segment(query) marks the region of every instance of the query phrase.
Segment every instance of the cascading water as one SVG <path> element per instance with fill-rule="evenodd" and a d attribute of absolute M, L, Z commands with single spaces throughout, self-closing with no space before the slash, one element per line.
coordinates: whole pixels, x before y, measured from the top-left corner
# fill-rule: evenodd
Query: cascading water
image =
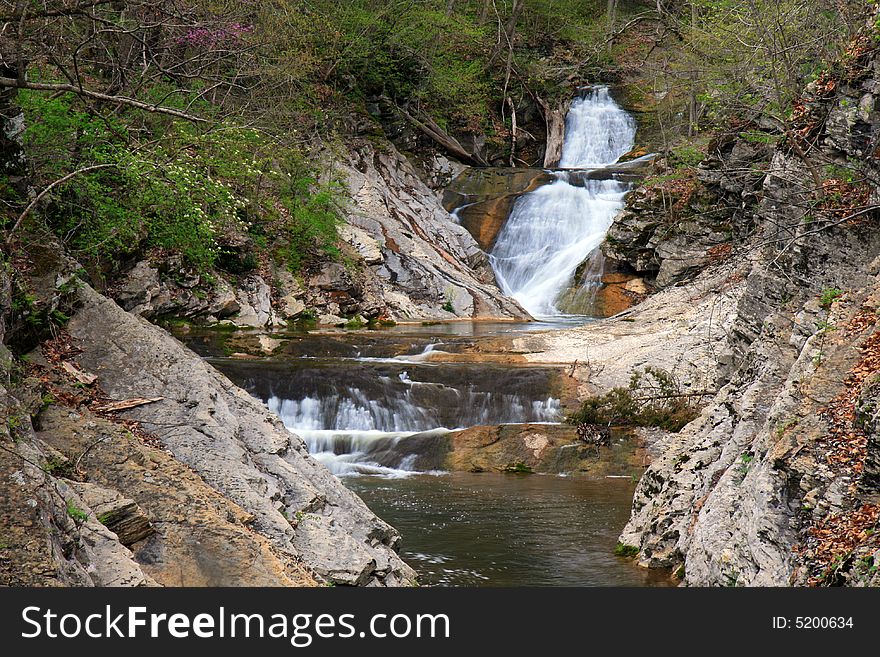
<path fill-rule="evenodd" d="M 605 87 L 599 87 L 574 100 L 566 118 L 565 136 L 560 167 L 579 171 L 555 171 L 553 182 L 519 198 L 497 238 L 490 258 L 500 286 L 535 317 L 550 317 L 565 314 L 558 305 L 560 296 L 572 283 L 576 270 L 601 243 L 615 215 L 622 207 L 629 185 L 611 178 L 599 179 L 584 174 L 583 170 L 599 168 L 613 164 L 633 147 L 636 125 L 632 117 L 616 104 Z"/>
<path fill-rule="evenodd" d="M 413 470 L 413 459 L 401 441 L 417 433 L 433 432 L 445 433 L 452 429 L 481 425 L 520 423 L 559 422 L 562 418 L 559 399 L 549 395 L 551 371 L 540 368 L 514 368 L 477 364 L 459 364 L 447 367 L 437 367 L 423 361 L 437 350 L 429 343 L 422 352 L 396 358 L 303 359 L 297 368 L 272 368 L 264 364 L 237 363 L 232 373 L 235 379 L 276 413 L 290 430 L 303 438 L 311 454 L 336 474 L 365 474 L 402 475 Z"/>

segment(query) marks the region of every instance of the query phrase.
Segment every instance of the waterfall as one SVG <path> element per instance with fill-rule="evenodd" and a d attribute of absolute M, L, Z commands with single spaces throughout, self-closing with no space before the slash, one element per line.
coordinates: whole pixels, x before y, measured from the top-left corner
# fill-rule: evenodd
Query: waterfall
<path fill-rule="evenodd" d="M 463 363 L 441 368 L 424 362 L 437 346 L 431 342 L 421 354 L 391 359 L 362 358 L 352 361 L 343 359 L 303 360 L 294 368 L 283 367 L 268 371 L 266 365 L 235 364 L 236 380 L 280 417 L 286 427 L 303 439 L 310 453 L 336 475 L 379 474 L 389 476 L 404 476 L 417 468 L 408 437 L 434 432 L 440 435 L 455 429 L 481 425 L 558 422 L 563 419 L 560 400 L 552 395 L 551 371 L 541 368 L 521 368 Z"/>
<path fill-rule="evenodd" d="M 535 317 L 550 317 L 565 314 L 566 309 L 558 307 L 560 295 L 572 285 L 575 271 L 601 243 L 616 214 L 622 207 L 629 185 L 607 176 L 603 179 L 592 178 L 581 171 L 555 171 L 553 182 L 519 198 L 515 203 L 508 219 L 497 238 L 490 259 L 500 286 L 505 293 L 514 298 Z M 565 135 L 560 166 L 565 169 L 594 169 L 613 164 L 633 147 L 636 125 L 632 117 L 616 104 L 605 87 L 599 87 L 574 100 L 566 117 Z"/>

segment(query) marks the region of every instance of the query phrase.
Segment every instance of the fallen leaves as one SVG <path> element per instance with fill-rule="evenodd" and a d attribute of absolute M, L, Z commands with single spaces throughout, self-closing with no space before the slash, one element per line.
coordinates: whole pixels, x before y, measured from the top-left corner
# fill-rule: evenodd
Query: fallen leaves
<path fill-rule="evenodd" d="M 864 383 L 880 372 L 880 332 L 875 332 L 862 345 L 860 359 L 851 369 L 844 382 L 845 388 L 820 414 L 829 424 L 828 434 L 818 441 L 825 452 L 825 460 L 831 470 L 856 482 L 863 472 L 868 451 L 868 437 L 857 422 L 857 404 Z M 858 548 L 864 548 L 867 541 L 877 542 L 875 531 L 880 513 L 880 505 L 864 504 L 853 510 L 829 514 L 807 529 L 808 547 L 811 553 L 810 561 L 815 573 L 807 582 L 812 586 L 832 584 L 839 566 Z M 845 326 L 842 333 L 843 337 L 850 337 L 869 329 L 876 324 L 877 316 L 872 308 L 862 307 Z"/>
<path fill-rule="evenodd" d="M 114 400 L 107 397 L 101 388 L 96 375 L 85 371 L 72 359 L 83 351 L 73 344 L 70 336 L 64 331 L 59 331 L 53 338 L 42 343 L 42 351 L 52 370 L 43 370 L 38 376 L 43 387 L 50 392 L 56 402 L 75 409 L 85 407 L 97 416 L 124 427 L 128 432 L 145 444 L 168 453 L 167 449 L 157 437 L 143 429 L 138 421 L 119 417 L 116 413 L 161 401 L 165 397 L 140 397 L 121 400 Z M 70 382 L 65 386 L 64 381 Z"/>
<path fill-rule="evenodd" d="M 815 560 L 823 566 L 819 573 L 810 578 L 809 585 L 816 586 L 831 583 L 837 566 L 843 563 L 845 559 L 857 549 L 863 547 L 866 542 L 872 540 L 876 543 L 878 536 L 875 531 L 880 515 L 880 506 L 866 504 L 851 512 L 829 514 L 808 531 L 817 542 L 812 548 Z"/>

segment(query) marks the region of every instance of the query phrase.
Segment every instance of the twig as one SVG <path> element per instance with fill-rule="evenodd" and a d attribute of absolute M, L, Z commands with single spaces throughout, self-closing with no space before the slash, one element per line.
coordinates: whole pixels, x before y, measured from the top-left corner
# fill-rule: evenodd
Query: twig
<path fill-rule="evenodd" d="M 115 164 L 101 164 L 97 165 L 93 165 L 74 171 L 51 183 L 44 189 L 33 199 L 19 216 L 7 235 L 5 242 L 8 246 L 10 244 L 14 233 L 22 222 L 40 201 L 55 188 L 67 182 L 73 178 L 93 171 L 118 166 Z"/>

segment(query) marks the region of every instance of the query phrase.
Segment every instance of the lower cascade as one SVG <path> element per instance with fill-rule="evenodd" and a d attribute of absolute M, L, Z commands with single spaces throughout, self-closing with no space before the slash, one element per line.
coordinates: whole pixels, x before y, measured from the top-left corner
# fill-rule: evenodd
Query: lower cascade
<path fill-rule="evenodd" d="M 282 420 L 287 428 L 304 439 L 311 454 L 337 475 L 372 474 L 401 476 L 413 473 L 412 458 L 394 449 L 401 440 L 414 434 L 432 431 L 442 432 L 479 425 L 559 422 L 562 418 L 559 399 L 550 394 L 549 371 L 542 368 L 509 368 L 478 364 L 458 364 L 446 367 L 419 363 L 418 357 L 431 352 L 435 345 L 428 345 L 422 353 L 399 359 L 329 359 L 314 363 L 309 358 L 296 368 L 279 370 L 268 376 L 266 371 L 255 368 L 252 376 L 246 365 L 238 366 L 236 375 L 250 392 L 264 401 Z"/>
<path fill-rule="evenodd" d="M 632 117 L 615 103 L 606 87 L 599 87 L 574 100 L 566 118 L 565 137 L 560 165 L 563 170 L 553 172 L 553 182 L 519 198 L 514 205 L 507 221 L 499 233 L 490 257 L 499 284 L 505 293 L 513 297 L 532 315 L 539 318 L 557 316 L 579 310 L 559 301 L 560 296 L 572 285 L 576 272 L 585 259 L 598 248 L 618 211 L 622 208 L 629 184 L 610 177 L 598 180 L 589 176 L 589 170 L 613 164 L 633 147 L 636 125 Z M 576 284 L 589 284 L 589 280 L 582 280 Z"/>

